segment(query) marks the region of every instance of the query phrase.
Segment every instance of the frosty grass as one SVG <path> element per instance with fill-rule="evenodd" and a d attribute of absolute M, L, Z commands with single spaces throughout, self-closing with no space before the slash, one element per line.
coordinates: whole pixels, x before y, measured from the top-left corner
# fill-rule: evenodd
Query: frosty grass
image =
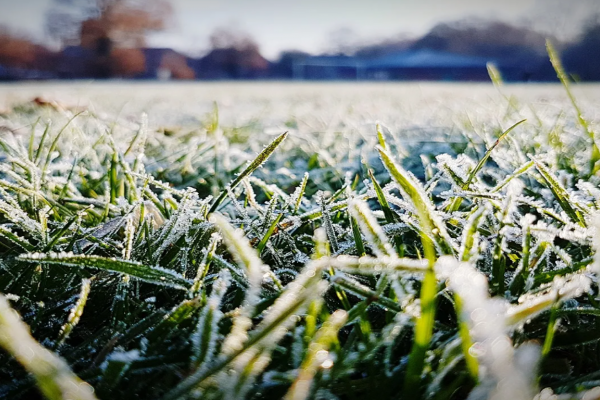
<path fill-rule="evenodd" d="M 39 106 L 24 100 L 11 102 L 0 116 L 0 347 L 0 397 L 28 398 L 40 392 L 49 399 L 310 398 L 501 399 L 600 399 L 600 303 L 598 295 L 600 232 L 599 156 L 595 133 L 598 99 L 575 95 L 566 87 L 528 87 L 525 101 L 496 79 L 495 87 L 426 86 L 413 101 L 396 102 L 393 91 L 418 86 L 331 87 L 318 96 L 318 86 L 288 86 L 296 95 L 273 94 L 274 84 L 265 84 L 266 93 L 246 91 L 231 113 L 231 100 L 224 100 L 192 118 L 184 98 L 180 108 L 144 103 L 148 113 L 110 111 L 109 93 L 97 104 L 68 106 L 57 102 Z M 470 89 L 480 97 L 466 101 Z M 164 107 L 153 120 L 152 111 Z"/>

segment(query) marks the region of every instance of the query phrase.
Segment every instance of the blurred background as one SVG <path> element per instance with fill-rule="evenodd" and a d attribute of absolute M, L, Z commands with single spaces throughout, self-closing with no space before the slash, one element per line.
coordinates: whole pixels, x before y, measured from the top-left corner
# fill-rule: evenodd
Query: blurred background
<path fill-rule="evenodd" d="M 559 49 L 566 69 L 576 81 L 600 81 L 600 0 L 506 0 L 501 2 L 485 0 L 375 0 L 367 1 L 345 0 L 252 0 L 0 0 L 0 80 L 111 79 L 170 80 L 399 80 L 478 81 L 489 80 L 485 64 L 493 62 L 507 81 L 554 81 L 556 76 L 548 60 L 545 45 L 547 38 Z"/>

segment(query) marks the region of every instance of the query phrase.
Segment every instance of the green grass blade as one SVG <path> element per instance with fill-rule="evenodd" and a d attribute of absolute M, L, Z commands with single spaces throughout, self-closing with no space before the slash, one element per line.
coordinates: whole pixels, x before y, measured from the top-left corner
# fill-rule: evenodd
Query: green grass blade
<path fill-rule="evenodd" d="M 35 160 L 34 159 L 34 147 L 35 129 L 40 121 L 41 117 L 38 117 L 34 123 L 33 123 L 31 128 L 29 141 L 27 150 L 28 158 L 31 161 Z"/>
<path fill-rule="evenodd" d="M 18 315 L 10 306 L 6 298 L 0 293 L 0 345 L 20 363 L 29 372 L 33 375 L 41 392 L 50 400 L 62 400 L 66 399 L 79 400 L 89 400 L 96 399 L 93 393 L 93 387 L 79 379 L 69 368 L 66 362 L 40 345 L 29 333 L 29 328 L 21 320 Z"/>
<path fill-rule="evenodd" d="M 502 133 L 494 143 L 486 152 L 482 158 L 481 158 L 476 166 L 470 173 L 465 183 L 465 187 L 462 189 L 467 189 L 475 177 L 483 167 L 489 158 L 492 152 L 501 142 L 508 134 L 518 126 L 526 121 L 526 118 L 517 122 L 510 127 Z"/>
<path fill-rule="evenodd" d="M 487 70 L 490 78 L 495 87 L 499 87 L 503 84 L 503 80 L 500 72 L 497 68 L 493 63 L 488 62 L 486 65 Z"/>
<path fill-rule="evenodd" d="M 532 156 L 532 159 L 535 164 L 536 168 L 546 183 L 561 207 L 574 223 L 578 224 L 583 227 L 586 227 L 585 220 L 580 210 L 578 210 L 572 206 L 577 204 L 570 196 L 566 190 L 546 165 Z"/>
<path fill-rule="evenodd" d="M 68 319 L 66 323 L 61 329 L 57 343 L 57 346 L 60 346 L 68 337 L 73 329 L 78 323 L 82 315 L 87 301 L 91 286 L 90 283 L 92 282 L 88 279 L 84 279 L 81 285 L 81 289 L 79 297 L 76 303 L 71 310 L 69 314 Z"/>
<path fill-rule="evenodd" d="M 421 237 L 425 255 L 429 267 L 423 279 L 420 296 L 421 302 L 421 315 L 416 324 L 414 341 L 409 358 L 404 384 L 404 391 L 408 398 L 416 398 L 420 390 L 420 381 L 425 362 L 425 354 L 429 347 L 433 332 L 437 291 L 437 280 L 433 268 L 436 257 L 434 247 L 429 238 L 433 234 L 444 253 L 453 255 L 455 252 L 448 234 L 440 218 L 436 215 L 434 206 L 422 187 L 415 179 L 394 162 L 391 156 L 383 149 L 379 148 L 378 150 L 385 166 L 416 209 L 423 233 Z"/>
<path fill-rule="evenodd" d="M 276 228 L 283 215 L 283 213 L 277 215 L 271 224 L 263 237 L 259 243 L 257 247 L 257 251 L 260 255 L 261 254 L 267 244 L 267 243 L 269 239 L 275 231 Z"/>
<path fill-rule="evenodd" d="M 402 310 L 401 306 L 394 301 L 386 297 L 382 296 L 377 292 L 364 285 L 361 284 L 341 274 L 336 274 L 330 279 L 334 286 L 340 289 L 348 292 L 366 301 L 366 305 L 372 304 L 376 304 L 387 310 L 396 313 L 401 312 Z M 352 320 L 358 316 L 362 310 L 358 309 L 352 309 L 350 312 Z M 356 314 L 352 314 L 354 310 L 356 310 Z"/>
<path fill-rule="evenodd" d="M 60 138 L 66 129 L 72 122 L 74 120 L 80 115 L 86 111 L 80 111 L 71 117 L 67 122 L 60 130 L 52 142 L 48 150 L 46 158 L 43 167 L 42 165 L 42 170 L 41 175 L 43 176 L 50 162 L 52 155 L 58 144 Z"/>
<path fill-rule="evenodd" d="M 95 268 L 112 272 L 127 274 L 140 280 L 145 282 L 186 290 L 190 287 L 192 283 L 174 271 L 158 267 L 151 267 L 138 262 L 91 255 L 76 255 L 72 253 L 34 253 L 19 256 L 18 259 L 22 261 L 31 263 L 83 268 Z"/>
<path fill-rule="evenodd" d="M 556 305 L 550 310 L 550 316 L 543 345 L 542 350 L 542 357 L 546 356 L 550 353 L 556 330 L 558 322 L 557 315 L 558 314 Z"/>
<path fill-rule="evenodd" d="M 374 176 L 373 172 L 370 168 L 368 173 L 370 178 L 372 182 L 379 202 L 381 206 L 385 216 L 387 223 L 394 223 L 395 221 L 394 213 L 391 209 L 383 191 L 381 187 Z"/>
<path fill-rule="evenodd" d="M 228 186 L 230 190 L 234 189 L 244 178 L 250 175 L 265 162 L 282 142 L 284 141 L 289 132 L 285 132 L 268 145 Z M 225 198 L 227 195 L 227 190 L 223 190 L 217 199 L 213 203 L 208 212 L 209 214 L 214 212 Z"/>
<path fill-rule="evenodd" d="M 463 190 L 467 190 L 476 176 L 481 170 L 491 155 L 492 152 L 510 132 L 518 126 L 526 121 L 526 119 L 523 119 L 514 124 L 502 133 L 490 148 L 486 152 L 482 158 L 479 161 L 473 170 L 469 174 L 465 183 L 462 188 Z M 450 206 L 448 211 L 452 212 L 458 210 L 462 201 L 462 197 L 456 197 Z"/>
<path fill-rule="evenodd" d="M 252 326 L 252 322 L 251 318 L 254 311 L 255 305 L 259 302 L 263 276 L 263 270 L 268 268 L 257 255 L 255 249 L 253 249 L 241 229 L 234 229 L 224 217 L 217 214 L 211 214 L 209 220 L 217 226 L 223 237 L 224 242 L 236 261 L 244 270 L 248 286 L 245 295 L 245 300 L 244 305 L 238 314 L 233 320 L 233 325 L 231 330 L 224 340 L 222 347 L 224 354 L 228 355 L 236 352 L 248 339 L 248 331 Z"/>
<path fill-rule="evenodd" d="M 387 146 L 383 132 L 379 123 L 376 124 L 376 129 L 379 145 L 381 148 L 386 149 L 387 149 Z"/>
<path fill-rule="evenodd" d="M 332 219 L 326 200 L 321 196 L 320 197 L 321 213 L 322 217 L 323 225 L 327 234 L 328 239 L 331 247 L 331 251 L 335 253 L 339 250 L 339 245 L 337 239 L 336 231 L 335 231 Z"/>
<path fill-rule="evenodd" d="M 353 236 L 355 243 L 357 253 L 360 257 L 365 255 L 365 249 L 360 230 L 357 223 L 356 219 L 351 215 L 350 216 L 350 222 Z"/>
<path fill-rule="evenodd" d="M 35 154 L 35 157 L 31 160 L 36 164 L 37 164 L 40 158 L 44 143 L 49 132 L 51 128 L 52 122 L 48 121 L 44 129 L 42 136 L 38 145 L 38 148 Z"/>
<path fill-rule="evenodd" d="M 546 44 L 546 48 L 551 62 L 557 74 L 557 76 L 562 84 L 573 107 L 576 112 L 578 122 L 588 136 L 591 141 L 590 174 L 591 175 L 595 174 L 600 168 L 598 161 L 600 161 L 600 151 L 596 142 L 595 134 L 586 118 L 584 116 L 571 90 L 568 77 L 563 67 L 559 56 L 551 41 L 547 39 Z"/>
<path fill-rule="evenodd" d="M 211 263 L 214 257 L 220 237 L 217 233 L 213 233 L 209 244 L 201 261 L 199 264 L 195 278 L 192 286 L 190 289 L 190 297 L 196 297 L 199 293 L 201 289 Z"/>
<path fill-rule="evenodd" d="M 4 226 L 0 226 L 0 236 L 4 238 L 19 247 L 25 250 L 30 252 L 35 250 L 35 246 L 31 244 L 28 240 L 24 238 L 19 236 L 8 228 Z"/>
<path fill-rule="evenodd" d="M 361 230 L 367 239 L 374 253 L 379 256 L 390 256 L 395 255 L 393 248 L 387 237 L 368 207 L 366 203 L 358 199 L 351 199 L 349 207 L 350 215 L 356 220 Z"/>
<path fill-rule="evenodd" d="M 223 216 L 216 214 L 212 214 L 209 220 L 216 225 L 220 232 L 227 247 L 239 266 L 243 267 L 248 283 L 248 290 L 246 294 L 246 300 L 248 304 L 256 304 L 259 298 L 263 273 L 263 269 L 267 267 L 258 256 L 255 249 L 252 248 L 248 240 L 240 229 L 235 229 L 230 224 Z M 248 312 L 249 316 L 252 313 Z"/>
<path fill-rule="evenodd" d="M 460 260 L 466 262 L 475 257 L 474 251 L 478 249 L 476 247 L 477 245 L 476 236 L 480 221 L 485 215 L 488 209 L 481 207 L 475 211 L 468 220 L 463 233 L 462 245 L 459 257 Z"/>
<path fill-rule="evenodd" d="M 297 195 L 295 191 L 294 195 L 296 199 L 294 206 L 294 213 L 295 215 L 298 211 L 300 206 L 305 192 L 309 177 L 309 173 L 305 172 L 303 179 L 298 189 L 297 190 Z"/>
<path fill-rule="evenodd" d="M 442 221 L 436 213 L 435 208 L 431 200 L 425 192 L 421 184 L 411 175 L 396 163 L 391 156 L 386 150 L 379 148 L 378 150 L 384 165 L 389 172 L 393 179 L 397 182 L 409 201 L 413 204 L 417 213 L 421 225 L 421 229 L 428 235 L 435 237 L 444 254 L 454 254 L 455 252 L 449 235 Z M 436 255 L 430 252 L 426 256 L 427 259 L 434 260 Z M 429 242 L 429 238 L 424 236 L 424 241 Z"/>
<path fill-rule="evenodd" d="M 461 345 L 467 366 L 469 373 L 474 381 L 477 382 L 479 378 L 479 365 L 477 359 L 469 352 L 473 344 L 469 331 L 469 327 L 462 315 L 464 307 L 460 295 L 455 293 L 454 296 L 455 302 L 455 306 L 459 327 L 459 334 L 461 341 Z"/>

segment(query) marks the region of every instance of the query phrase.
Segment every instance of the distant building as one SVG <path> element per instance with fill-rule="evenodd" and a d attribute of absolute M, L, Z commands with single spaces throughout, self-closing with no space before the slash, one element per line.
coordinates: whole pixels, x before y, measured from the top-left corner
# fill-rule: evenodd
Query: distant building
<path fill-rule="evenodd" d="M 192 61 L 192 67 L 196 73 L 196 77 L 200 79 L 212 80 L 241 79 L 255 79 L 268 78 L 270 63 L 259 52 L 257 47 L 251 45 L 241 48 L 230 47 L 224 48 L 217 48 L 212 50 L 202 58 Z"/>
<path fill-rule="evenodd" d="M 67 46 L 61 51 L 56 71 L 59 77 L 63 79 L 69 79 L 92 78 L 93 68 L 96 56 L 94 50 L 78 46 Z"/>
<path fill-rule="evenodd" d="M 336 55 L 332 56 L 319 56 L 305 57 L 304 59 L 294 62 L 292 69 L 293 79 L 300 80 L 359 80 L 365 78 L 365 72 L 366 60 L 355 57 L 342 55 Z"/>
<path fill-rule="evenodd" d="M 427 80 L 472 80 L 476 81 L 489 79 L 486 66 L 487 62 L 485 58 L 460 55 L 449 53 L 427 50 L 406 50 L 371 59 L 346 56 L 326 56 L 308 57 L 294 64 L 293 69 L 293 79 L 300 79 L 329 80 L 333 79 L 344 80 Z"/>
<path fill-rule="evenodd" d="M 181 79 L 195 79 L 196 73 L 190 65 L 191 63 L 189 58 L 169 48 L 144 48 L 143 52 L 145 56 L 146 64 L 145 72 L 135 77 L 142 79 L 156 79 L 160 80 Z"/>
<path fill-rule="evenodd" d="M 15 67 L 11 67 L 0 65 L 0 81 L 8 81 L 31 80 L 42 80 L 57 79 L 58 77 L 54 72 L 50 71 L 38 70 Z"/>
<path fill-rule="evenodd" d="M 468 80 L 477 81 L 489 79 L 487 71 L 487 59 L 479 57 L 467 56 L 429 50 L 410 50 L 384 56 L 365 62 L 366 77 L 377 79 L 408 80 L 430 80 L 445 81 Z"/>

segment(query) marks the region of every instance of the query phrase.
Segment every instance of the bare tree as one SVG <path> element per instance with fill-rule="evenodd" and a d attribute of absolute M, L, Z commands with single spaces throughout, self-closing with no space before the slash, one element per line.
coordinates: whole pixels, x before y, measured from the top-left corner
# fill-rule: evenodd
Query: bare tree
<path fill-rule="evenodd" d="M 172 14 L 171 4 L 164 0 L 54 0 L 54 6 L 48 12 L 46 16 L 46 29 L 50 36 L 58 40 L 64 45 L 80 44 L 84 47 L 94 46 L 97 39 L 109 40 L 114 47 L 131 48 L 144 46 L 146 35 L 154 31 L 159 31 L 165 28 Z"/>
<path fill-rule="evenodd" d="M 93 58 L 90 62 L 91 73 L 98 77 L 123 76 L 132 76 L 143 71 L 145 67 L 145 57 L 140 48 L 144 46 L 146 36 L 151 32 L 163 30 L 169 21 L 172 14 L 171 6 L 167 0 L 54 0 L 54 6 L 47 12 L 46 25 L 47 32 L 64 46 L 77 45 L 92 52 Z"/>
<path fill-rule="evenodd" d="M 260 54 L 259 47 L 252 37 L 243 31 L 231 29 L 227 27 L 215 30 L 210 37 L 211 50 L 201 61 L 203 71 L 202 76 L 212 78 L 223 73 L 229 78 L 255 77 L 265 73 L 269 66 L 268 61 Z"/>

